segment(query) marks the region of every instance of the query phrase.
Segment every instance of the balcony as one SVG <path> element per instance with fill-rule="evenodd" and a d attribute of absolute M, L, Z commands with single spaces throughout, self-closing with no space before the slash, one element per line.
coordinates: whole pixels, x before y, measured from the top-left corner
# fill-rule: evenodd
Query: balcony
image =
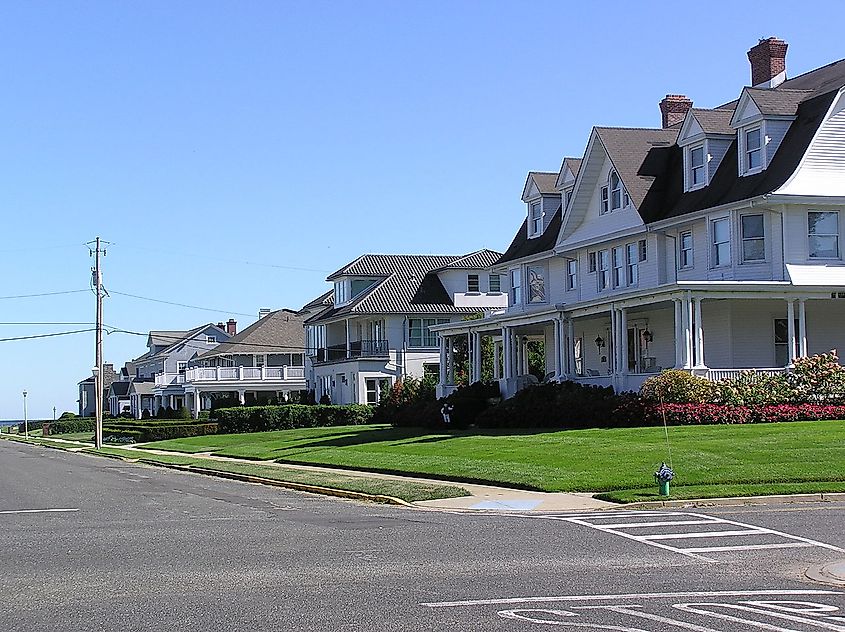
<path fill-rule="evenodd" d="M 155 375 L 155 387 L 165 387 L 173 385 L 180 385 L 185 383 L 185 374 L 161 373 Z"/>
<path fill-rule="evenodd" d="M 283 383 L 293 381 L 302 381 L 305 377 L 305 367 L 285 366 L 283 367 L 199 367 L 188 369 L 184 377 L 187 383 L 241 382 Z"/>
<path fill-rule="evenodd" d="M 314 360 L 317 363 L 324 363 L 342 361 L 347 359 L 370 358 L 385 358 L 389 357 L 389 345 L 387 340 L 363 340 L 351 342 L 348 351 L 346 344 L 332 345 L 325 348 L 317 349 L 317 354 Z"/>

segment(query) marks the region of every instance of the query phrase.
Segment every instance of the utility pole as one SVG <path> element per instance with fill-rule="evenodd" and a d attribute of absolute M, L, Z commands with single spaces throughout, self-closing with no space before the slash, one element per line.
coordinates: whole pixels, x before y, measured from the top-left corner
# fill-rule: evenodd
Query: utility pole
<path fill-rule="evenodd" d="M 102 447 L 103 419 L 103 358 L 102 354 L 103 310 L 103 299 L 105 292 L 102 281 L 102 273 L 100 265 L 100 254 L 106 255 L 105 245 L 110 242 L 101 241 L 99 236 L 92 242 L 88 242 L 89 250 L 89 255 L 95 257 L 95 265 L 92 269 L 92 289 L 96 296 L 96 332 L 94 376 L 95 404 L 95 447 L 98 449 Z M 95 246 L 93 250 L 89 247 L 93 244 Z"/>

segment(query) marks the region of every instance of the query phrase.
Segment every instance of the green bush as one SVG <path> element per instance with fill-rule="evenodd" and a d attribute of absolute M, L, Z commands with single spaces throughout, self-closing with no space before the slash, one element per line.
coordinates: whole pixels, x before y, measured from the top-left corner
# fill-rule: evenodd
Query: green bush
<path fill-rule="evenodd" d="M 841 366 L 835 351 L 804 358 L 797 358 L 789 377 L 791 385 L 795 392 L 795 401 L 800 402 L 833 404 L 845 401 L 845 367 Z"/>
<path fill-rule="evenodd" d="M 211 411 L 210 419 L 218 421 L 220 433 L 231 433 L 252 432 L 326 426 L 359 425 L 371 423 L 374 409 L 370 406 L 357 404 L 345 405 L 315 405 L 287 404 L 286 405 L 215 409 Z"/>
<path fill-rule="evenodd" d="M 738 376 L 716 382 L 716 400 L 720 403 L 735 406 L 774 405 L 784 404 L 796 401 L 796 391 L 789 375 L 785 373 L 771 374 L 757 373 L 753 371 L 743 371 Z"/>
<path fill-rule="evenodd" d="M 647 379 L 643 384 L 640 390 L 640 394 L 644 399 L 656 402 L 669 403 L 705 403 L 712 402 L 718 397 L 718 388 L 706 378 L 695 376 L 685 371 L 677 369 L 670 369 Z"/>
<path fill-rule="evenodd" d="M 79 416 L 74 413 L 70 412 L 64 412 L 59 416 L 59 420 L 74 419 L 79 418 L 77 417 Z"/>
<path fill-rule="evenodd" d="M 121 437 L 130 438 L 138 442 L 145 442 L 205 435 L 216 434 L 218 430 L 218 424 L 211 422 L 202 422 L 184 423 L 177 421 L 160 421 L 140 422 L 131 422 L 111 423 L 104 425 L 103 437 Z"/>
<path fill-rule="evenodd" d="M 45 422 L 42 427 L 42 433 L 46 436 L 71 433 L 86 432 L 94 432 L 95 420 L 90 418 L 77 418 L 67 418 L 52 422 Z"/>

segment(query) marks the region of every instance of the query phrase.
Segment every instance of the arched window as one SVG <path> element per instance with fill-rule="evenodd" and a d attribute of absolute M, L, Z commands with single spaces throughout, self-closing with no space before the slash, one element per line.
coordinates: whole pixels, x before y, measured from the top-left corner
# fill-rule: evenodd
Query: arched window
<path fill-rule="evenodd" d="M 609 179 L 611 210 L 615 210 L 622 207 L 622 187 L 620 179 L 615 171 L 610 171 Z"/>

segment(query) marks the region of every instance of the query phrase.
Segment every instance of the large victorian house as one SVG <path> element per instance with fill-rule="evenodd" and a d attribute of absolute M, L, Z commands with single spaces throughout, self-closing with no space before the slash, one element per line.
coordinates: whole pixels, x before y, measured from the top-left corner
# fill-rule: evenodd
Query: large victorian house
<path fill-rule="evenodd" d="M 690 98 L 669 94 L 660 104 L 663 126 L 653 129 L 593 128 L 582 159 L 565 158 L 558 173 L 530 172 L 522 196 L 528 215 L 510 245 L 490 270 L 509 282 L 508 307 L 477 321 L 437 325 L 433 329 L 441 335 L 439 394 L 450 392 L 455 382 L 449 360 L 454 337 L 469 336 L 470 349 L 481 350 L 480 337 L 494 339 L 496 376 L 507 397 L 527 383 L 527 341 L 544 340 L 548 376 L 635 391 L 649 375 L 674 366 L 715 380 L 745 369 L 770 372 L 787 370 L 794 358 L 845 347 L 845 266 L 841 242 L 845 203 L 845 59 L 790 79 L 786 79 L 786 42 L 770 37 L 748 51 L 753 81 L 734 100 L 714 108 L 693 108 Z M 470 357 L 475 376 L 480 375 L 480 350 Z"/>

